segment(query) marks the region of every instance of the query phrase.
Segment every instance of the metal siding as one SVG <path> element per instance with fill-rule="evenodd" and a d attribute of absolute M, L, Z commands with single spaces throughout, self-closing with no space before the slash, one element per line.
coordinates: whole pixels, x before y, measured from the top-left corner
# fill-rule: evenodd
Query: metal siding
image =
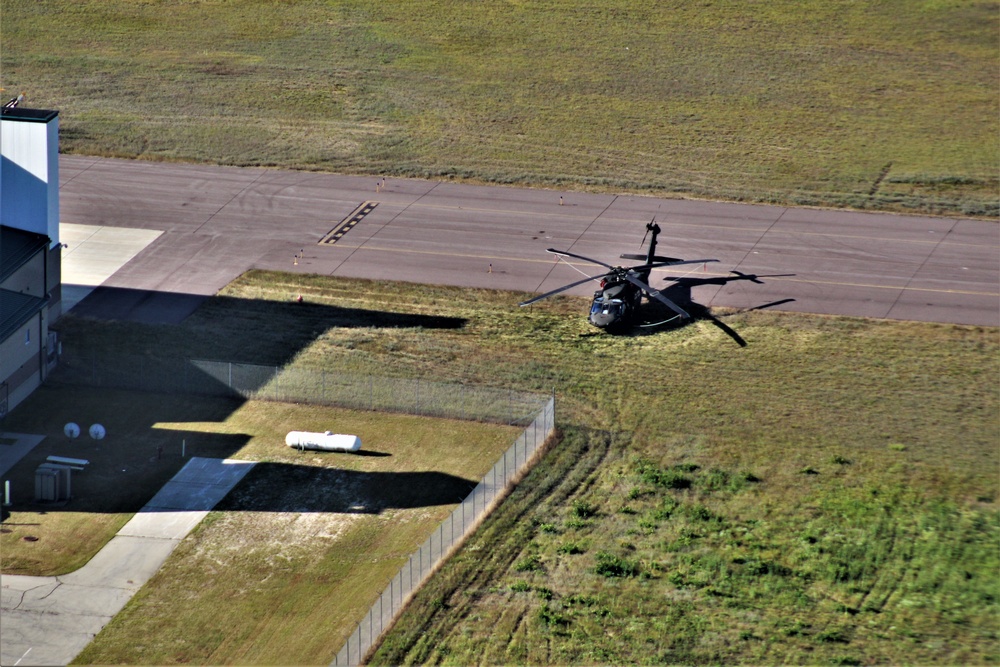
<path fill-rule="evenodd" d="M 58 119 L 54 118 L 47 123 L 13 121 L 6 118 L 0 125 L 0 152 L 3 158 L 0 192 L 0 224 L 49 236 L 53 245 L 58 242 Z"/>

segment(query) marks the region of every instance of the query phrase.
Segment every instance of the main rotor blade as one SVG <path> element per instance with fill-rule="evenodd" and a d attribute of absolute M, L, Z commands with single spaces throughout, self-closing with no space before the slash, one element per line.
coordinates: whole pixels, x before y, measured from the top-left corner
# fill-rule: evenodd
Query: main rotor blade
<path fill-rule="evenodd" d="M 746 347 L 747 343 L 737 332 L 706 310 L 705 316 L 708 320 L 723 331 L 742 347 Z"/>
<path fill-rule="evenodd" d="M 657 255 L 653 257 L 653 262 L 669 262 L 667 263 L 684 262 L 681 258 L 668 257 Z M 621 258 L 626 259 L 640 260 L 644 261 L 648 259 L 648 256 L 644 254 L 636 254 L 626 253 L 620 255 Z"/>
<path fill-rule="evenodd" d="M 525 306 L 557 294 L 590 281 L 605 277 L 606 273 L 588 277 L 566 285 L 541 295 L 520 303 L 519 306 Z"/>
<path fill-rule="evenodd" d="M 648 294 L 650 298 L 653 298 L 668 306 L 672 310 L 681 316 L 685 319 L 691 319 L 690 315 L 676 304 L 646 283 L 642 281 L 630 274 L 626 274 L 625 278 L 630 282 L 638 287 Z"/>
<path fill-rule="evenodd" d="M 579 259 L 603 266 L 612 269 L 616 268 L 611 265 L 604 262 L 580 255 L 566 251 L 561 251 L 551 248 L 546 251 L 558 255 L 571 257 Z"/>
<path fill-rule="evenodd" d="M 717 259 L 699 259 L 697 260 L 677 260 L 658 262 L 651 264 L 645 264 L 628 267 L 623 267 L 627 270 L 646 269 L 658 268 L 666 266 L 672 266 L 690 264 L 694 264 L 716 262 L 720 261 Z"/>

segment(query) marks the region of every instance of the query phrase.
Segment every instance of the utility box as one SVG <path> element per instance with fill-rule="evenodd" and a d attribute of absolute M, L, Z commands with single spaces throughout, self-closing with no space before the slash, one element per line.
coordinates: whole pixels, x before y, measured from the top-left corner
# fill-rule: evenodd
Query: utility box
<path fill-rule="evenodd" d="M 57 497 L 58 477 L 58 472 L 52 469 L 40 468 L 36 470 L 35 479 L 35 502 L 55 502 Z"/>
<path fill-rule="evenodd" d="M 71 469 L 65 466 L 49 464 L 44 464 L 36 470 L 35 481 L 35 502 L 56 502 L 69 500 L 71 496 Z"/>

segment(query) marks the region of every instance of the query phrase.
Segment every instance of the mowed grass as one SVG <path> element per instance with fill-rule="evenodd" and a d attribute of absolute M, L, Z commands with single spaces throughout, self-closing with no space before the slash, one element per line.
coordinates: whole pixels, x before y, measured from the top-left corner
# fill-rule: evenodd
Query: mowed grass
<path fill-rule="evenodd" d="M 494 3 L 325 1 L 193 3 L 12 0 L 4 3 L 1 83 L 9 92 L 26 90 L 30 105 L 61 110 L 62 150 L 73 153 L 255 165 L 728 199 L 990 216 L 997 216 L 1000 92 L 995 69 L 1000 40 L 998 3 L 959 0 L 863 2 L 846 5 L 821 2 L 670 4 L 636 0 Z"/>
<path fill-rule="evenodd" d="M 293 296 L 305 295 L 307 322 L 286 326 L 296 350 L 290 364 L 556 392 L 561 441 L 416 599 L 374 658 L 375 663 L 606 664 L 720 662 L 781 663 L 996 663 L 1000 514 L 998 508 L 1000 334 L 997 329 L 759 312 L 722 314 L 749 344 L 743 349 L 709 323 L 615 338 L 587 326 L 585 299 L 556 298 L 527 310 L 515 307 L 522 294 L 255 272 L 236 281 L 180 328 L 165 328 L 65 319 L 62 333 L 67 353 L 98 339 L 127 353 L 170 347 L 196 334 L 238 347 L 241 340 L 268 346 L 268 333 L 246 334 L 245 303 L 282 313 Z M 176 630 L 214 662 L 265 662 L 237 641 Z M 462 319 L 462 327 L 395 326 L 402 314 Z M 156 607 L 199 607 L 201 597 L 193 589 L 173 597 L 165 587 Z M 279 647 L 305 640 L 298 626 L 260 641 Z M 334 602 L 302 605 L 312 620 L 338 612 Z M 138 625 L 115 636 L 118 647 L 144 636 Z M 211 560 L 194 561 L 194 541 L 188 544 L 192 572 L 213 567 Z M 216 549 L 235 540 L 230 532 L 220 532 Z M 250 582 L 232 588 L 249 600 Z M 87 660 L 116 662 L 113 651 Z"/>

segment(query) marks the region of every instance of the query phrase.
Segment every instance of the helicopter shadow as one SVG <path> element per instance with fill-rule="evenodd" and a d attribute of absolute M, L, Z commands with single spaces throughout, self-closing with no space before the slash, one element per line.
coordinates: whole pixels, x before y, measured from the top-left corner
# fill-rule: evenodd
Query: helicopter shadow
<path fill-rule="evenodd" d="M 691 319 L 684 320 L 653 299 L 647 304 L 645 321 L 636 327 L 639 334 L 651 334 L 666 329 L 675 329 L 699 320 L 708 321 L 721 330 L 742 348 L 749 345 L 743 337 L 719 317 L 712 313 L 710 308 L 693 300 L 692 295 L 692 288 L 709 285 L 723 286 L 731 282 L 746 280 L 758 284 L 763 284 L 761 278 L 772 277 L 787 277 L 795 274 L 773 274 L 763 276 L 732 271 L 736 275 L 705 278 L 681 277 L 665 277 L 666 281 L 673 282 L 660 292 L 691 315 Z M 796 301 L 792 297 L 738 310 L 733 315 L 774 307 Z"/>

